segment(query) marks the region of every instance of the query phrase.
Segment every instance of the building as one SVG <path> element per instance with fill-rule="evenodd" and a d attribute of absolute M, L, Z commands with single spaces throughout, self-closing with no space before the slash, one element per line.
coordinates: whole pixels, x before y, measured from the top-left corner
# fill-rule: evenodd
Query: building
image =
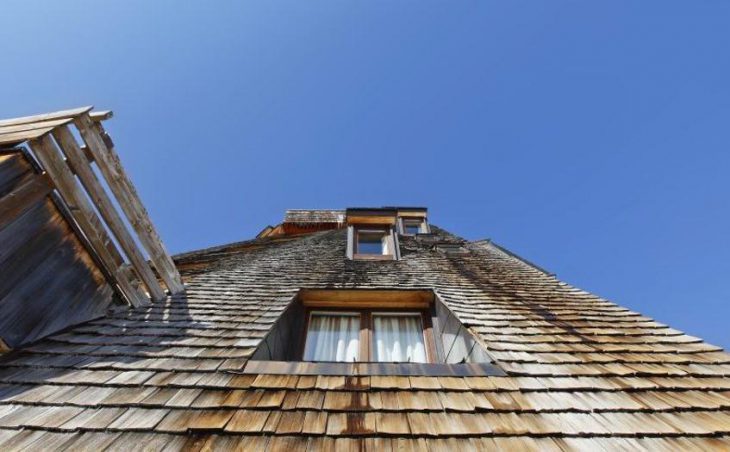
<path fill-rule="evenodd" d="M 264 228 L 255 239 L 173 256 L 174 268 L 166 268 L 166 254 L 149 261 L 163 295 L 158 300 L 143 277 L 144 266 L 98 256 L 115 248 L 92 235 L 109 229 L 124 256 L 128 253 L 111 227 L 88 230 L 96 223 L 71 208 L 72 185 L 62 187 L 50 170 L 42 190 L 26 188 L 41 175 L 42 167 L 22 164 L 21 156 L 43 160 L 48 133 L 59 143 L 64 134 L 47 121 L 70 121 L 77 126 L 107 118 L 84 110 L 32 119 L 33 129 L 0 121 L 0 144 L 7 143 L 0 159 L 0 334 L 8 349 L 0 363 L 0 449 L 273 450 L 730 450 L 730 356 L 719 348 L 560 281 L 557 277 L 488 240 L 469 242 L 432 224 L 426 207 L 397 207 L 287 211 L 281 224 Z M 99 163 L 114 147 L 86 134 L 80 150 Z M 69 165 L 87 191 L 95 188 L 81 180 L 80 154 L 60 143 Z M 156 234 L 148 225 L 135 231 L 154 246 Z M 135 195 L 129 188 L 115 192 L 122 204 Z M 39 249 L 40 265 L 19 250 Z M 56 241 L 31 242 L 56 230 Z M 114 219 L 98 210 L 104 225 Z M 16 231 L 34 231 L 20 240 Z M 149 219 L 133 208 L 140 221 Z"/>

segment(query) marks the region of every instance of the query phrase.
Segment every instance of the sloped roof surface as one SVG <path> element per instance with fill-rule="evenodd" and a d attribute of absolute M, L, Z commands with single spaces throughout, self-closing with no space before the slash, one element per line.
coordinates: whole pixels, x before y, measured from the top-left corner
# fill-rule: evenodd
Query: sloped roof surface
<path fill-rule="evenodd" d="M 345 217 L 345 210 L 332 210 L 312 209 L 308 210 L 304 209 L 291 209 L 286 211 L 284 221 L 286 223 L 304 224 L 321 223 L 340 223 L 344 221 Z"/>
<path fill-rule="evenodd" d="M 54 336 L 5 358 L 0 369 L 0 448 L 151 449 L 189 449 L 239 447 L 255 449 L 332 449 L 533 450 L 569 450 L 630 449 L 701 450 L 730 448 L 730 356 L 715 347 L 562 282 L 486 242 L 465 243 L 466 253 L 450 254 L 434 249 L 433 240 L 401 237 L 401 261 L 357 262 L 345 260 L 346 231 L 334 230 L 307 235 L 245 242 L 184 255 L 178 260 L 189 290 L 186 294 L 146 308 L 118 309 L 105 317 Z M 372 288 L 432 288 L 472 331 L 482 337 L 508 377 L 446 377 L 241 375 L 238 371 L 299 288 L 307 287 Z M 438 241 L 464 242 L 434 227 Z"/>

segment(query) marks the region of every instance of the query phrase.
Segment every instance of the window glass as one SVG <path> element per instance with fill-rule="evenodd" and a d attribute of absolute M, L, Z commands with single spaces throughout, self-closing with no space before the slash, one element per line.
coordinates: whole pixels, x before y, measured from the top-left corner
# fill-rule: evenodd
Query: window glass
<path fill-rule="evenodd" d="M 422 232 L 421 228 L 423 223 L 421 219 L 404 219 L 403 222 L 403 233 L 407 235 L 415 235 Z"/>
<path fill-rule="evenodd" d="M 402 362 L 423 363 L 427 362 L 426 352 L 420 315 L 395 315 L 373 314 L 373 360 L 379 362 Z"/>
<path fill-rule="evenodd" d="M 411 223 L 406 223 L 405 226 L 405 233 L 409 235 L 414 235 L 420 232 L 420 226 L 419 224 Z"/>
<path fill-rule="evenodd" d="M 350 362 L 359 360 L 359 349 L 360 315 L 356 313 L 311 313 L 305 345 L 304 361 Z"/>
<path fill-rule="evenodd" d="M 364 254 L 385 255 L 390 254 L 387 245 L 387 234 L 379 231 L 359 231 L 358 233 L 357 254 Z"/>

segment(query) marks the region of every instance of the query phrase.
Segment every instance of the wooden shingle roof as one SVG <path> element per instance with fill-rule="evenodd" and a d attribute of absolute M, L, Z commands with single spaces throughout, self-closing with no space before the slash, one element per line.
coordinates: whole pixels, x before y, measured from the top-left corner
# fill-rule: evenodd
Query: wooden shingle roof
<path fill-rule="evenodd" d="M 297 236 L 260 239 L 187 254 L 176 259 L 188 292 L 142 308 L 117 308 L 104 317 L 53 336 L 5 357 L 0 368 L 0 449 L 28 447 L 90 449 L 218 449 L 238 447 L 248 449 L 417 450 L 593 450 L 608 449 L 705 450 L 730 448 L 730 356 L 719 348 L 567 284 L 487 242 L 468 243 L 433 226 L 437 241 L 463 244 L 464 252 L 447 254 L 434 245 L 434 238 L 401 237 L 401 261 L 346 261 L 346 231 L 341 229 Z M 243 375 L 239 370 L 300 288 L 408 288 L 433 290 L 474 334 L 478 335 L 507 376 L 448 377 Z"/>

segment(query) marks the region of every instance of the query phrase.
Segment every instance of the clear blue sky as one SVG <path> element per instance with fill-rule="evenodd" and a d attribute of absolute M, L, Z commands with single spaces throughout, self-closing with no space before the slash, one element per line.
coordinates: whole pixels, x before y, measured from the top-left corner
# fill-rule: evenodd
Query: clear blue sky
<path fill-rule="evenodd" d="M 730 1 L 708 1 L 362 1 L 62 1 L 4 0 L 0 14 L 0 118 L 91 104 L 117 114 L 108 125 L 122 157 L 168 247 L 174 253 L 253 237 L 264 225 L 279 223 L 285 209 L 383 205 L 424 205 L 430 208 L 432 222 L 470 239 L 490 238 L 552 271 L 565 280 L 723 347 L 730 345 Z"/>

